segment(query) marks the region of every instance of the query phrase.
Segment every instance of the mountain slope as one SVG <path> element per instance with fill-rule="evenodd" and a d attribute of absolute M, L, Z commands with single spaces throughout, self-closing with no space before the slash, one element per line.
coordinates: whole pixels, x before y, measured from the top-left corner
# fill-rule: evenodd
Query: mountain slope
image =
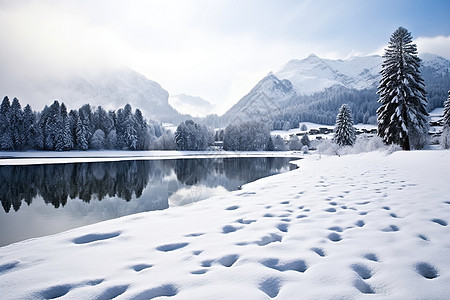
<path fill-rule="evenodd" d="M 307 121 L 333 125 L 339 107 L 344 103 L 348 103 L 352 107 L 355 122 L 375 122 L 376 110 L 378 106 L 376 90 L 379 83 L 382 60 L 381 56 L 354 57 L 347 60 L 338 60 L 322 59 L 313 54 L 302 60 L 291 60 L 276 73 L 271 73 L 260 81 L 256 86 L 223 116 L 224 122 L 249 117 L 258 118 L 262 116 L 267 120 L 272 120 L 274 129 L 282 129 L 284 122 L 290 122 L 290 126 L 298 126 L 298 123 Z M 428 111 L 441 106 L 446 97 L 450 84 L 450 61 L 433 54 L 421 54 L 422 62 L 421 70 L 428 94 Z M 262 105 L 260 99 L 264 99 L 264 103 L 270 105 Z M 284 85 L 285 89 L 279 88 Z"/>

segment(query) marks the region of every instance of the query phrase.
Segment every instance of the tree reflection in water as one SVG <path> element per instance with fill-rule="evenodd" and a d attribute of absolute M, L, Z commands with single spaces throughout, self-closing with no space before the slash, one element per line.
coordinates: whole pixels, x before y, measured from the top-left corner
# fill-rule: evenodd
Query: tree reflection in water
<path fill-rule="evenodd" d="M 201 184 L 210 187 L 222 185 L 229 190 L 234 188 L 213 179 L 222 176 L 242 184 L 280 172 L 284 168 L 293 168 L 288 166 L 289 158 L 217 158 L 213 159 L 149 160 L 66 164 L 21 166 L 0 166 L 0 197 L 4 211 L 8 213 L 12 209 L 18 212 L 23 202 L 30 205 L 36 197 L 41 196 L 46 204 L 52 204 L 56 209 L 65 205 L 69 199 L 79 199 L 87 203 L 95 199 L 99 201 L 106 198 L 117 197 L 130 201 L 133 197 L 140 198 L 148 184 L 160 184 L 164 178 L 174 173 L 180 184 L 190 186 Z M 176 192 L 180 185 L 176 185 L 171 192 Z M 166 193 L 166 204 L 171 193 Z"/>

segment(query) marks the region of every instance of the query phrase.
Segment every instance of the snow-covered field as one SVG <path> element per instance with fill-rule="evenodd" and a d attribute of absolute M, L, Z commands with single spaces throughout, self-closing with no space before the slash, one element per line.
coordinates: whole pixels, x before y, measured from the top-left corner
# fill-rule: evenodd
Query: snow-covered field
<path fill-rule="evenodd" d="M 262 179 L 244 186 L 241 190 L 183 207 L 138 214 L 104 222 L 55 235 L 22 242 L 0 248 L 0 291 L 2 299 L 111 299 L 150 299 L 162 296 L 184 299 L 354 299 L 370 297 L 381 299 L 450 299 L 450 289 L 450 151 L 412 151 L 389 154 L 378 152 L 338 157 L 312 156 L 298 162 L 300 169 Z"/>

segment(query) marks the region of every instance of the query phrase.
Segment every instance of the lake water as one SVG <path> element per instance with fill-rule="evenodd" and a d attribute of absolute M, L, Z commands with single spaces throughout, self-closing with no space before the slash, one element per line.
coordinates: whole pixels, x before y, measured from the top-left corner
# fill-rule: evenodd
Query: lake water
<path fill-rule="evenodd" d="M 260 178 L 288 171 L 297 167 L 289 163 L 290 158 L 221 158 L 162 160 L 144 160 L 109 162 L 20 166 L 0 166 L 0 198 L 2 205 L 0 212 L 0 247 L 25 239 L 47 235 L 106 220 L 141 212 L 166 209 L 172 206 L 189 205 L 212 196 L 236 190 L 242 185 Z"/>

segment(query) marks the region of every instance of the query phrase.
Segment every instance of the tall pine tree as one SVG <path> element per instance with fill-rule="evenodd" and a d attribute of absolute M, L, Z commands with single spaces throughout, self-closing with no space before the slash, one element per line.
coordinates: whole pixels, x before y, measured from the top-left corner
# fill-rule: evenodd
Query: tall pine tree
<path fill-rule="evenodd" d="M 378 88 L 379 100 L 381 104 L 377 111 L 378 119 L 378 135 L 388 144 L 399 144 L 403 150 L 410 150 L 412 145 L 411 141 L 418 141 L 427 134 L 428 128 L 426 106 L 426 93 L 424 87 L 424 82 L 420 74 L 419 68 L 421 60 L 417 55 L 417 47 L 412 42 L 411 34 L 404 27 L 399 27 L 391 36 L 388 47 L 383 56 L 384 60 L 382 67 L 380 84 Z"/>
<path fill-rule="evenodd" d="M 350 108 L 344 103 L 340 108 L 338 113 L 336 117 L 335 133 L 333 139 L 336 144 L 340 146 L 352 146 L 354 143 L 356 138 L 355 135 L 355 129 L 353 125 L 353 120 Z"/>

